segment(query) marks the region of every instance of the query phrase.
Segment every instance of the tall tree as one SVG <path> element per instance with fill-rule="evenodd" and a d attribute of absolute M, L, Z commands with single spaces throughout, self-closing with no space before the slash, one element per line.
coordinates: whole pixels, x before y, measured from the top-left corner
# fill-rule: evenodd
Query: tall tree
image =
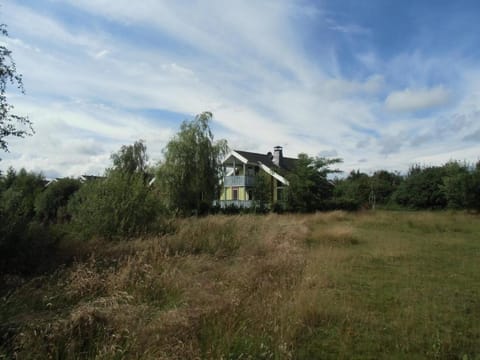
<path fill-rule="evenodd" d="M 466 208 L 468 203 L 468 198 L 471 193 L 470 188 L 473 170 L 468 164 L 455 161 L 451 161 L 443 165 L 445 172 L 443 179 L 443 183 L 439 185 L 440 188 L 446 199 L 447 207 L 457 209 Z"/>
<path fill-rule="evenodd" d="M 107 239 L 122 238 L 129 238 L 145 234 L 151 231 L 161 231 L 161 208 L 154 189 L 147 184 L 145 175 L 147 154 L 145 145 L 140 140 L 134 144 L 122 147 L 118 152 L 112 155 L 113 167 L 107 170 L 105 178 L 88 182 L 79 189 L 68 203 L 68 210 L 72 217 L 74 231 L 82 237 L 87 238 L 94 236 L 99 236 Z"/>
<path fill-rule="evenodd" d="M 164 161 L 159 168 L 158 177 L 164 193 L 168 207 L 185 215 L 204 212 L 218 196 L 220 186 L 221 168 L 220 163 L 228 148 L 225 140 L 214 141 L 214 137 L 210 128 L 210 124 L 213 115 L 209 112 L 205 112 L 198 115 L 191 121 L 183 121 L 179 131 L 169 142 L 164 150 Z"/>
<path fill-rule="evenodd" d="M 12 111 L 14 108 L 8 101 L 6 92 L 8 84 L 14 85 L 24 94 L 24 90 L 22 76 L 17 73 L 16 65 L 12 57 L 11 52 L 5 45 L 0 45 L 0 149 L 8 152 L 8 144 L 5 138 L 9 136 L 23 137 L 33 132 L 31 121 L 27 117 L 14 114 Z M 0 24 L 0 36 L 8 36 L 5 24 Z"/>
<path fill-rule="evenodd" d="M 290 184 L 288 188 L 288 193 L 287 200 L 289 208 L 294 211 L 314 211 L 322 208 L 326 200 L 331 198 L 333 191 L 333 185 L 327 177 L 329 174 L 339 172 L 339 170 L 331 169 L 329 166 L 343 161 L 338 158 L 329 159 L 320 157 L 310 157 L 306 154 L 301 153 L 298 157 L 298 160 L 294 169 L 291 173 L 287 174 L 287 178 Z"/>
<path fill-rule="evenodd" d="M 117 170 L 130 175 L 136 173 L 146 174 L 147 168 L 147 163 L 148 159 L 147 150 L 146 146 L 143 140 L 138 140 L 133 145 L 123 146 L 121 148 L 117 153 L 112 154 L 111 158 L 114 166 L 112 170 Z"/>

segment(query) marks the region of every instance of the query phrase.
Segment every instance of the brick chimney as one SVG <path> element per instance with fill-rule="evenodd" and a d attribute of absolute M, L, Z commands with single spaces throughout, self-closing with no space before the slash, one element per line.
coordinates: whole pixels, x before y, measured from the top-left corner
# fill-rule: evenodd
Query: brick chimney
<path fill-rule="evenodd" d="M 274 149 L 273 159 L 272 160 L 275 165 L 279 167 L 281 166 L 283 155 L 283 148 L 280 146 L 275 146 Z"/>

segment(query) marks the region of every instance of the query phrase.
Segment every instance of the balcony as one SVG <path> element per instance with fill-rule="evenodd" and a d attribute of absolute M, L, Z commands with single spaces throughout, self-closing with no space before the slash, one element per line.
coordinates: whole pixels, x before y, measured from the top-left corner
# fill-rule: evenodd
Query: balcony
<path fill-rule="evenodd" d="M 233 206 L 233 207 L 242 208 L 249 208 L 254 206 L 255 202 L 251 200 L 220 200 L 214 202 L 214 205 L 218 205 L 222 208 L 227 208 Z"/>
<path fill-rule="evenodd" d="M 243 186 L 241 187 L 248 186 L 253 186 L 255 182 L 255 177 L 253 176 L 225 176 L 224 179 L 224 185 L 225 187 L 238 186 Z"/>

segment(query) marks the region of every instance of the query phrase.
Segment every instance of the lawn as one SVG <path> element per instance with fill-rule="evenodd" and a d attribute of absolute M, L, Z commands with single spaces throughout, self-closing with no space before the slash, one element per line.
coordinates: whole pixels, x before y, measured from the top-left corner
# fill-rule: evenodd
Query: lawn
<path fill-rule="evenodd" d="M 4 276 L 0 302 L 0 358 L 76 358 L 120 359 L 124 358 L 171 359 L 199 358 L 249 359 L 456 359 L 480 359 L 480 219 L 478 215 L 444 212 L 377 212 L 354 213 L 334 212 L 308 215 L 216 216 L 176 220 L 176 231 L 166 236 L 111 243 L 95 240 L 83 245 L 79 259 L 51 273 L 31 279 Z"/>

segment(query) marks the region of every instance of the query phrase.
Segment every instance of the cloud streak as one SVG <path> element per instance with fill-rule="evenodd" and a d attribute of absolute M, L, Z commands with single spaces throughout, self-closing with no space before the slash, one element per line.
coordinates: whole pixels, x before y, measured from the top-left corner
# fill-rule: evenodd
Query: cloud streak
<path fill-rule="evenodd" d="M 179 126 L 179 119 L 185 119 L 205 110 L 213 111 L 216 137 L 226 137 L 233 148 L 265 152 L 275 145 L 283 145 L 288 157 L 304 151 L 310 154 L 334 154 L 345 159 L 343 169 L 359 168 L 367 171 L 387 167 L 405 169 L 417 158 L 447 158 L 462 149 L 471 156 L 477 147 L 472 140 L 478 129 L 473 116 L 480 106 L 480 70 L 456 53 L 455 62 L 449 69 L 459 80 L 455 82 L 443 71 L 452 58 L 405 48 L 388 58 L 373 41 L 379 29 L 366 28 L 362 19 L 344 18 L 328 8 L 309 1 L 248 1 L 170 2 L 147 0 L 135 5 L 128 1 L 74 0 L 65 2 L 7 2 L 2 9 L 11 21 L 9 47 L 13 49 L 18 68 L 24 74 L 27 96 L 17 102 L 17 109 L 30 116 L 37 130 L 35 137 L 11 141 L 12 153 L 4 155 L 0 168 L 23 166 L 53 174 L 76 175 L 89 172 L 98 173 L 109 164 L 109 155 L 121 145 L 145 138 L 153 159 L 160 160 L 162 148 Z M 446 136 L 464 116 L 466 124 L 452 136 Z M 436 139 L 436 133 L 441 133 L 441 141 Z M 173 121 L 170 113 L 177 114 Z"/>
<path fill-rule="evenodd" d="M 407 89 L 390 93 L 385 101 L 386 108 L 391 111 L 406 112 L 416 111 L 440 107 L 446 105 L 450 99 L 450 92 L 442 86 L 437 86 L 429 89 Z"/>

